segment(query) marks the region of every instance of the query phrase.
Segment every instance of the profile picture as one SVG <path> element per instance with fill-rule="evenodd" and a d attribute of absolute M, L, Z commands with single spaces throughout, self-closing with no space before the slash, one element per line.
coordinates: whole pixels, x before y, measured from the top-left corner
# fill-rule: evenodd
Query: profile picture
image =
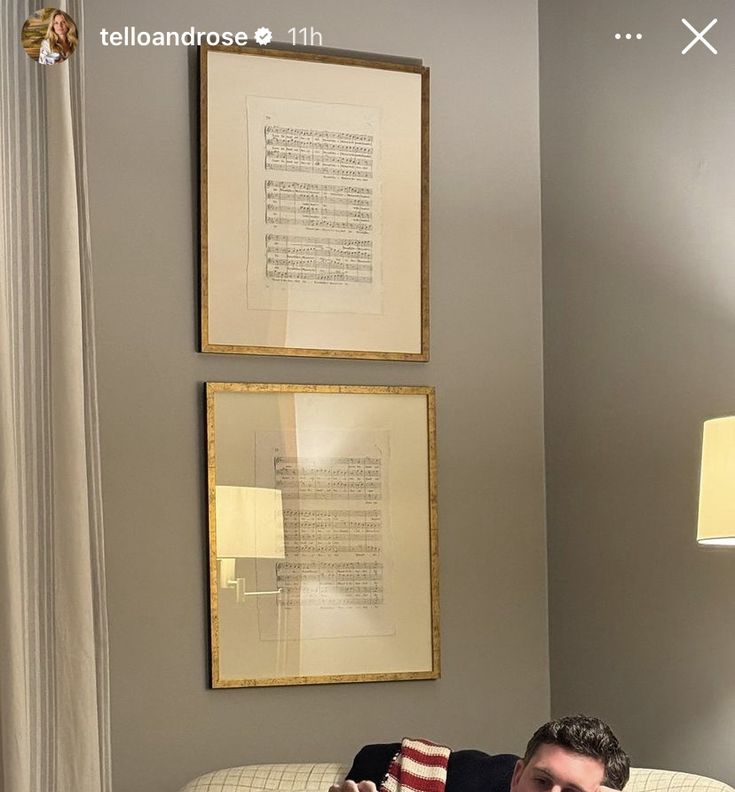
<path fill-rule="evenodd" d="M 72 55 L 78 45 L 78 32 L 77 25 L 67 13 L 57 8 L 42 8 L 30 16 L 24 23 L 21 34 L 21 43 L 27 54 L 41 65 L 51 66 L 62 63 Z"/>

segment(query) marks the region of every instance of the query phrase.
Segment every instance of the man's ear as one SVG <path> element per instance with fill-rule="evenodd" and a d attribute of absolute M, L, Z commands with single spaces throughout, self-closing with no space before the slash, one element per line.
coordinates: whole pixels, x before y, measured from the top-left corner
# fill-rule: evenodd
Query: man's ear
<path fill-rule="evenodd" d="M 513 792 L 517 785 L 521 775 L 524 769 L 524 764 L 523 760 L 519 759 L 516 763 L 514 769 L 511 781 L 510 790 Z"/>

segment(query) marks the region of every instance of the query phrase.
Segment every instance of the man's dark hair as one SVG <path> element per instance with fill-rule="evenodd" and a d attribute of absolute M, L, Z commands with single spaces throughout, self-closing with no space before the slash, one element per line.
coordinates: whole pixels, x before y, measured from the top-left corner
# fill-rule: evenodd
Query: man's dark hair
<path fill-rule="evenodd" d="M 603 763 L 605 770 L 603 785 L 621 791 L 629 779 L 630 760 L 627 754 L 621 748 L 617 739 L 609 726 L 598 718 L 581 715 L 573 715 L 551 721 L 541 726 L 532 736 L 527 746 L 523 760 L 526 765 L 541 745 L 545 744 L 556 745 L 575 753 L 597 759 Z"/>

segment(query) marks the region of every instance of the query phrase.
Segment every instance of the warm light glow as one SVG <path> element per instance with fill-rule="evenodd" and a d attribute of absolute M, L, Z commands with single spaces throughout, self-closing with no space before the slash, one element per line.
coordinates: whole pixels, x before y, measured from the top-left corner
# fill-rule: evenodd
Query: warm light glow
<path fill-rule="evenodd" d="M 704 423 L 700 487 L 698 528 L 697 539 L 700 544 L 707 545 L 735 546 L 735 416 L 709 420 Z"/>
<path fill-rule="evenodd" d="M 215 494 L 216 504 L 216 545 L 218 558 L 284 558 L 284 539 L 282 501 L 280 490 L 262 488 L 235 486 L 217 486 Z"/>

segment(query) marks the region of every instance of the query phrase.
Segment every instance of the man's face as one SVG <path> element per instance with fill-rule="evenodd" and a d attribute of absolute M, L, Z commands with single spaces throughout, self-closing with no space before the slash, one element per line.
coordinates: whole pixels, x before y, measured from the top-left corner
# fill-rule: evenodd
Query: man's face
<path fill-rule="evenodd" d="M 599 759 L 580 755 L 556 745 L 542 744 L 525 765 L 521 759 L 517 762 L 511 783 L 511 792 L 598 792 L 604 778 L 604 765 Z"/>

